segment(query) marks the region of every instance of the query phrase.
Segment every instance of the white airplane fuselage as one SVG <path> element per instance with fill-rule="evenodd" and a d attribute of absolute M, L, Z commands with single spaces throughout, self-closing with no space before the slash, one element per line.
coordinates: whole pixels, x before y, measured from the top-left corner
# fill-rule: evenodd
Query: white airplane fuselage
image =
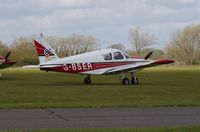
<path fill-rule="evenodd" d="M 115 74 L 120 73 L 123 86 L 124 85 L 128 85 L 129 83 L 129 79 L 125 77 L 124 73 L 129 72 L 131 73 L 132 77 L 130 83 L 133 84 L 138 84 L 138 80 L 134 74 L 135 72 L 144 68 L 160 65 L 172 63 L 175 61 L 173 60 L 164 59 L 156 60 L 148 60 L 148 59 L 151 55 L 154 52 L 150 52 L 145 58 L 139 57 L 130 57 L 121 51 L 117 49 L 106 49 L 93 51 L 77 55 L 75 55 L 63 58 L 59 58 L 54 51 L 43 38 L 42 36 L 39 38 L 34 39 L 34 41 L 37 52 L 39 59 L 40 65 L 35 67 L 42 69 L 40 70 L 49 71 L 62 72 L 71 73 L 86 74 L 87 76 L 84 80 L 85 85 L 86 84 L 91 84 L 91 80 L 90 75 L 94 74 L 98 75 L 107 74 Z M 29 67 L 33 67 L 31 66 L 26 66 Z"/>
<path fill-rule="evenodd" d="M 67 72 L 71 73 L 90 74 L 107 74 L 111 73 L 111 72 L 122 68 L 125 66 L 138 65 L 146 62 L 146 60 L 141 58 L 141 59 L 126 57 L 126 55 L 119 50 L 115 49 L 105 49 L 103 50 L 99 50 L 85 53 L 68 57 L 63 58 L 55 60 L 50 61 L 44 64 L 40 64 L 40 69 L 43 70 L 52 71 Z M 114 53 L 116 53 L 120 52 L 123 57 L 124 58 L 116 59 L 114 57 Z M 112 58 L 109 60 L 105 60 L 104 55 L 106 55 L 107 54 L 111 54 Z"/>

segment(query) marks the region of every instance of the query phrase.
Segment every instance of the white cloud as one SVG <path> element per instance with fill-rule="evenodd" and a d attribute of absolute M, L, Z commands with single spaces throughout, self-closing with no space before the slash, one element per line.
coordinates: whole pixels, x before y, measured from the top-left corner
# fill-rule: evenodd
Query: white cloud
<path fill-rule="evenodd" d="M 61 0 L 57 1 L 59 0 L 54 0 L 55 3 L 58 3 L 58 5 L 66 7 L 75 7 L 86 6 L 92 1 L 90 0 Z"/>
<path fill-rule="evenodd" d="M 13 39 L 22 35 L 30 35 L 42 32 L 46 33 L 48 35 L 60 35 L 64 36 L 75 33 L 92 34 L 101 40 L 103 46 L 106 47 L 106 44 L 117 42 L 122 42 L 129 46 L 128 37 L 129 28 L 140 26 L 144 29 L 155 34 L 160 41 L 160 47 L 162 47 L 172 33 L 188 24 L 196 23 L 200 23 L 199 15 L 200 11 L 200 1 L 198 0 L 124 0 L 100 0 L 41 0 L 1 0 L 0 5 L 0 29 L 5 32 L 0 32 L 1 39 L 2 41 L 11 42 Z"/>

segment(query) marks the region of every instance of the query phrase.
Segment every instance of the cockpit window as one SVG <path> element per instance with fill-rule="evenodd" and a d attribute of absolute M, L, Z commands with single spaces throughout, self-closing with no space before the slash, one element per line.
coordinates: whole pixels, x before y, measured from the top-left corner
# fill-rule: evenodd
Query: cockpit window
<path fill-rule="evenodd" d="M 102 55 L 104 56 L 104 60 L 112 60 L 112 54 L 110 53 Z"/>
<path fill-rule="evenodd" d="M 125 52 L 124 55 L 127 59 L 130 58 Z"/>
<path fill-rule="evenodd" d="M 122 59 L 124 59 L 124 57 L 121 52 L 114 52 L 113 55 L 115 60 Z"/>

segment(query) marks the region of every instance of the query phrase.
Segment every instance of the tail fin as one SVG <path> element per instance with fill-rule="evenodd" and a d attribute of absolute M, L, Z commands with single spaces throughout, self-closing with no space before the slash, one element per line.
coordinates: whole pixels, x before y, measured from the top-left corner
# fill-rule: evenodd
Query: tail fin
<path fill-rule="evenodd" d="M 43 36 L 38 37 L 40 38 L 34 38 L 34 42 L 37 52 L 39 59 L 40 64 L 42 63 L 46 63 L 50 61 L 58 59 L 58 57 L 55 52 L 45 40 L 43 37 Z"/>

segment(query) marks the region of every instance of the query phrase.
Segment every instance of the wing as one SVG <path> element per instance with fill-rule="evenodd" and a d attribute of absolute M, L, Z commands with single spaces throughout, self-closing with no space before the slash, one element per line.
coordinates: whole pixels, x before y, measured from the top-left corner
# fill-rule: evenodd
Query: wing
<path fill-rule="evenodd" d="M 176 62 L 173 60 L 163 59 L 161 60 L 157 60 L 149 62 L 138 64 L 133 64 L 121 67 L 122 68 L 116 68 L 110 69 L 103 74 L 111 74 L 123 72 L 133 72 L 144 69 L 145 68 L 152 67 L 156 66 L 161 65 L 172 63 Z"/>
<path fill-rule="evenodd" d="M 29 65 L 21 67 L 24 68 L 28 68 L 26 69 L 31 68 L 41 68 L 39 69 L 46 68 L 54 68 L 62 66 L 63 65 Z"/>
<path fill-rule="evenodd" d="M 26 69 L 31 68 L 40 68 L 40 66 L 38 65 L 28 65 L 26 66 L 21 67 L 24 68 L 28 68 Z"/>

